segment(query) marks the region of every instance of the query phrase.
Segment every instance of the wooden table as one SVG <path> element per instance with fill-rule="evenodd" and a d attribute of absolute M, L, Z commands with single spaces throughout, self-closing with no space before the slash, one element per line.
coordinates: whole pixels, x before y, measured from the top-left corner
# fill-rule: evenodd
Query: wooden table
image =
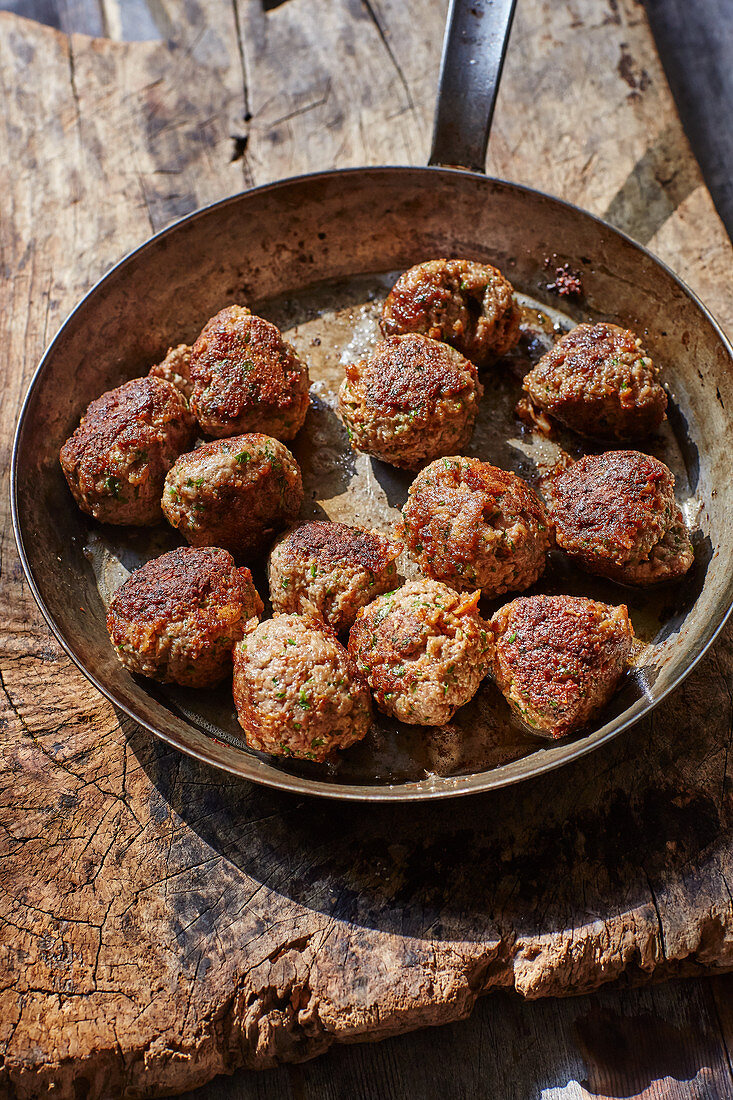
<path fill-rule="evenodd" d="M 730 783 L 733 635 L 729 630 L 683 688 L 648 721 L 586 761 L 518 790 L 429 811 L 375 812 L 291 800 L 221 778 L 153 742 L 99 697 L 56 647 L 32 602 L 5 526 L 0 584 L 4 623 L 2 672 L 4 981 L 0 999 L 0 1045 L 9 1095 L 90 1097 L 181 1092 L 224 1070 L 306 1058 L 337 1043 L 382 1037 L 469 1014 L 479 993 L 513 986 L 523 997 L 586 992 L 611 979 L 624 986 L 653 978 L 719 973 L 733 966 Z M 75 301 L 121 254 L 176 217 L 244 186 L 324 166 L 425 160 L 445 6 L 431 1 L 275 0 L 161 0 L 149 5 L 151 41 L 125 43 L 65 34 L 0 14 L 2 262 L 0 362 L 6 387 L 1 423 L 4 478 L 17 408 L 37 357 Z M 731 249 L 685 141 L 639 4 L 632 0 L 521 0 L 489 151 L 489 172 L 553 191 L 610 218 L 668 260 L 730 327 Z M 733 1096 L 728 1053 L 731 1037 L 730 978 L 530 1004 L 505 991 L 481 1001 L 470 1022 L 370 1047 L 336 1047 L 321 1061 L 210 1085 L 202 1096 L 534 1096 Z M 98 30 L 119 33 L 132 5 L 67 2 L 63 10 L 103 13 Z"/>

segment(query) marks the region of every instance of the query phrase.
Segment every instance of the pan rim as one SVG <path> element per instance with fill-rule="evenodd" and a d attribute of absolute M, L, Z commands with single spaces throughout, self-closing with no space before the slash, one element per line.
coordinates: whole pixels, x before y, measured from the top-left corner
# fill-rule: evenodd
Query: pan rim
<path fill-rule="evenodd" d="M 626 242 L 666 273 L 708 321 L 733 361 L 733 345 L 714 315 L 691 288 L 664 261 L 620 229 L 575 204 L 529 186 L 459 168 L 438 166 L 378 165 L 305 173 L 243 190 L 199 208 L 169 224 L 128 252 L 97 280 L 69 312 L 40 358 L 22 402 L 14 434 L 10 471 L 10 497 L 12 526 L 21 565 L 35 602 L 61 648 L 96 689 L 130 719 L 167 744 L 205 764 L 278 790 L 351 802 L 407 802 L 451 798 L 499 789 L 542 775 L 581 758 L 621 734 L 651 712 L 683 682 L 714 643 L 732 614 L 733 602 L 729 604 L 711 631 L 704 635 L 700 649 L 658 697 L 614 727 L 568 745 L 566 753 L 537 761 L 530 771 L 504 774 L 513 762 L 487 771 L 386 785 L 342 784 L 291 775 L 268 763 L 266 774 L 245 774 L 240 767 L 218 760 L 162 730 L 140 716 L 87 668 L 57 624 L 38 587 L 26 553 L 19 512 L 18 489 L 18 468 L 20 441 L 27 412 L 55 346 L 75 316 L 104 283 L 169 234 L 219 208 L 239 202 L 247 196 L 337 177 L 391 173 L 471 178 L 477 182 L 504 187 L 523 193 L 532 199 L 548 201 L 589 220 Z M 248 757 L 232 746 L 226 746 L 233 753 Z"/>

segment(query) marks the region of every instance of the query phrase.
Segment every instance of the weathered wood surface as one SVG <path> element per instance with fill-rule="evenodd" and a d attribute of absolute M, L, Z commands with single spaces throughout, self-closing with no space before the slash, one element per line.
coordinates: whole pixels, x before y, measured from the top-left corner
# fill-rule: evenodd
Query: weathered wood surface
<path fill-rule="evenodd" d="M 308 1058 L 335 1042 L 376 1038 L 466 1015 L 484 990 L 512 986 L 526 997 L 583 992 L 605 982 L 721 970 L 733 966 L 730 787 L 727 766 L 733 723 L 733 634 L 729 630 L 681 690 L 648 721 L 573 767 L 512 791 L 436 807 L 365 808 L 298 801 L 221 776 L 167 750 L 113 711 L 61 654 L 32 604 L 5 521 L 2 549 L 2 821 L 3 989 L 0 1000 L 4 1087 L 15 1096 L 106 1096 L 180 1092 L 236 1066 Z M 11 16 L 0 16 L 2 271 L 0 302 L 3 478 L 18 404 L 38 354 L 78 296 L 120 255 L 176 216 L 247 185 L 322 166 L 425 159 L 444 14 L 443 4 L 304 0 L 280 3 L 162 0 L 154 7 L 168 41 L 122 44 L 61 34 Z M 489 152 L 489 171 L 551 190 L 611 218 L 666 258 L 730 326 L 731 250 L 678 124 L 640 5 L 632 0 L 523 0 L 519 8 Z"/>
<path fill-rule="evenodd" d="M 720 1003 L 729 1004 L 733 975 L 724 978 L 679 980 L 621 992 L 600 991 L 588 996 L 528 1002 L 502 991 L 480 1000 L 469 1020 L 390 1039 L 379 1044 L 335 1045 L 326 1055 L 313 1061 L 257 1072 L 240 1071 L 232 1077 L 222 1077 L 178 1100 L 449 1100 L 723 1100 L 733 1100 L 733 1084 L 726 1047 L 720 1029 Z"/>

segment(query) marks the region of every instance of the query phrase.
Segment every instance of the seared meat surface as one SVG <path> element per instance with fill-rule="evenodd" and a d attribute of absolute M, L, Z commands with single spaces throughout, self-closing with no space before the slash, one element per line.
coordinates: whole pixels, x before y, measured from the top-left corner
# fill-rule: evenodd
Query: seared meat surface
<path fill-rule="evenodd" d="M 481 368 L 506 353 L 519 341 L 520 311 L 513 294 L 513 287 L 496 267 L 468 260 L 454 259 L 436 259 L 413 266 L 399 278 L 387 298 L 383 310 L 381 325 L 385 337 L 414 331 L 450 344 Z"/>
<path fill-rule="evenodd" d="M 366 360 L 347 366 L 345 379 L 339 390 L 339 408 L 354 449 L 374 456 L 397 467 L 416 469 L 439 455 L 453 453 L 466 445 L 472 434 L 483 390 L 475 367 L 459 353 L 446 345 L 419 335 L 405 335 L 390 338 L 380 343 Z"/>
<path fill-rule="evenodd" d="M 614 693 L 626 668 L 634 637 L 626 606 L 614 607 L 581 597 L 536 595 L 518 598 L 503 606 L 490 620 L 495 641 L 493 676 L 512 709 L 524 723 L 536 732 L 555 738 L 560 738 L 583 727 L 597 715 Z"/>
<path fill-rule="evenodd" d="M 642 347 L 642 342 L 635 334 L 616 325 L 604 322 L 595 324 L 580 324 L 558 340 L 525 377 L 524 387 L 534 405 L 579 434 L 593 438 L 633 439 L 648 436 L 657 430 L 665 418 L 667 397 L 658 380 L 658 370 Z"/>
<path fill-rule="evenodd" d="M 420 472 L 412 484 L 403 511 L 402 533 L 406 548 L 425 574 L 443 582 L 460 591 L 479 588 L 488 596 L 526 589 L 538 579 L 545 567 L 545 556 L 549 546 L 549 523 L 543 505 L 530 486 L 514 474 L 474 458 L 454 456 L 436 460 Z"/>
<path fill-rule="evenodd" d="M 232 646 L 254 627 L 264 608 L 247 568 L 237 568 L 230 554 L 218 548 L 197 549 L 185 546 L 151 560 L 133 573 L 115 594 L 107 616 L 108 631 L 120 661 L 129 671 L 160 680 L 197 688 L 214 686 L 232 672 Z"/>
<path fill-rule="evenodd" d="M 654 458 L 636 451 L 614 451 L 595 456 L 584 456 L 550 482 L 550 511 L 555 527 L 557 544 L 585 571 L 631 585 L 650 585 L 682 576 L 690 567 L 694 558 L 690 536 L 674 497 L 674 477 L 666 465 Z"/>

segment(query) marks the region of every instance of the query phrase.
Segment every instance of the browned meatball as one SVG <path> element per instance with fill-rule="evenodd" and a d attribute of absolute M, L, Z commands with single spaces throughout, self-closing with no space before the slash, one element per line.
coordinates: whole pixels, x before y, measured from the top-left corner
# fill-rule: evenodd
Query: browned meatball
<path fill-rule="evenodd" d="M 303 497 L 301 474 L 297 463 L 286 446 L 269 436 L 253 433 L 225 440 L 212 441 L 179 458 L 166 477 L 162 506 L 166 517 L 193 546 L 218 545 L 240 557 L 251 558 L 265 556 L 276 533 L 293 521 L 299 511 Z"/>
<path fill-rule="evenodd" d="M 665 417 L 667 401 L 666 394 L 657 380 L 658 370 L 642 347 L 641 340 L 630 331 L 609 323 L 585 324 L 577 326 L 558 340 L 525 377 L 523 385 L 533 404 L 582 435 L 594 438 L 632 439 L 647 436 L 657 430 Z"/>
<path fill-rule="evenodd" d="M 258 751 L 320 762 L 332 757 L 336 749 L 344 749 L 365 736 L 371 726 L 372 710 L 369 692 L 353 661 L 332 630 L 320 618 L 285 614 L 262 623 L 235 648 L 233 689 L 239 723 L 245 732 L 247 744 Z"/>
<path fill-rule="evenodd" d="M 436 460 L 419 473 L 412 484 L 403 511 L 402 533 L 406 548 L 419 565 L 422 572 L 443 582 L 460 591 L 480 588 L 485 596 L 493 596 L 509 591 L 520 591 L 532 585 L 544 571 L 546 552 L 549 548 L 549 523 L 542 504 L 531 487 L 514 474 L 474 458 L 456 456 Z"/>
<path fill-rule="evenodd" d="M 72 493 L 81 510 L 106 523 L 141 526 L 152 525 L 161 520 L 160 498 L 166 473 L 180 453 L 192 444 L 195 433 L 195 422 L 187 407 L 185 399 L 171 383 L 157 378 L 146 377 L 132 380 L 104 394 L 89 405 L 77 429 L 61 448 L 60 462 Z"/>
<path fill-rule="evenodd" d="M 232 671 L 232 648 L 247 631 L 253 629 L 263 610 L 263 604 L 254 586 L 249 569 L 236 567 L 230 554 L 218 548 L 197 549 L 186 547 L 176 549 L 148 562 L 132 574 L 114 596 L 107 617 L 108 632 L 121 662 L 129 671 L 160 680 L 197 688 L 214 686 Z"/>
<path fill-rule="evenodd" d="M 354 448 L 398 467 L 416 469 L 433 458 L 461 450 L 471 437 L 483 391 L 475 367 L 454 349 L 420 335 L 394 336 L 378 344 L 369 358 L 346 368 L 346 377 L 339 391 L 339 408 Z"/>
<path fill-rule="evenodd" d="M 477 609 L 479 594 L 461 595 L 437 581 L 420 579 L 406 584 L 396 591 L 379 597 L 359 612 L 350 633 L 349 650 L 368 681 L 379 709 L 403 722 L 412 724 L 445 725 L 458 709 L 472 699 L 488 669 L 492 653 L 492 635 Z"/>
<path fill-rule="evenodd" d="M 185 344 L 180 344 L 174 347 L 169 348 L 163 360 L 150 369 L 149 376 L 161 378 L 173 384 L 184 396 L 188 401 L 191 397 L 193 386 L 190 377 L 190 369 L 191 347 Z"/>
<path fill-rule="evenodd" d="M 551 515 L 555 524 L 557 544 L 585 571 L 629 584 L 648 585 L 679 577 L 689 569 L 694 557 L 690 536 L 674 497 L 674 476 L 665 464 L 637 451 L 613 451 L 597 456 L 585 456 L 553 479 L 549 487 Z"/>
<path fill-rule="evenodd" d="M 260 317 L 252 315 L 246 307 L 230 306 L 220 311 L 206 325 L 191 350 L 190 373 L 192 385 L 191 407 L 203 430 L 214 437 L 225 437 L 258 430 L 281 440 L 291 440 L 303 424 L 309 404 L 309 377 L 307 368 L 274 325 Z"/>
<path fill-rule="evenodd" d="M 461 259 L 436 259 L 416 265 L 402 275 L 391 290 L 384 305 L 381 326 L 385 336 L 416 332 L 451 344 L 476 365 L 483 366 L 507 353 L 519 340 L 520 310 L 514 298 L 512 286 L 499 270 L 489 265 Z"/>
<path fill-rule="evenodd" d="M 614 607 L 581 597 L 536 595 L 518 598 L 502 607 L 492 618 L 491 625 L 496 643 L 493 665 L 494 679 L 514 712 L 536 732 L 559 738 L 579 729 L 592 720 L 613 695 L 625 670 L 635 636 L 625 605 Z"/>
<path fill-rule="evenodd" d="M 274 610 L 284 612 L 305 612 L 308 608 L 315 609 L 337 632 L 351 627 L 359 609 L 369 603 L 377 596 L 396 587 L 397 579 L 396 561 L 402 547 L 376 532 L 343 524 L 318 521 L 304 524 L 288 533 L 276 543 L 270 555 L 268 570 L 271 602 Z"/>

